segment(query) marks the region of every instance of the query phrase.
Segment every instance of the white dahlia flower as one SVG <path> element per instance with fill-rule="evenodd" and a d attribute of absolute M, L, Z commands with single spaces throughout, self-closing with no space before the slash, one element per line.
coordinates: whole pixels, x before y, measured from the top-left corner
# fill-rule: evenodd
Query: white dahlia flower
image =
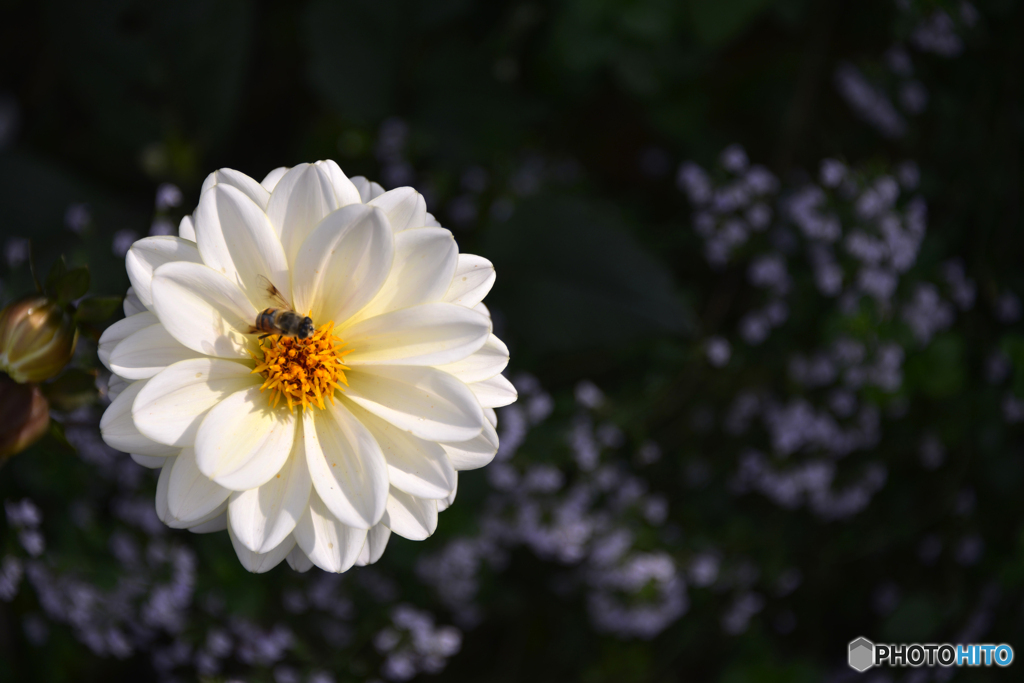
<path fill-rule="evenodd" d="M 111 404 L 100 421 L 104 441 L 148 467 L 161 468 L 156 499 L 157 514 L 168 526 L 206 532 L 227 529 L 239 559 L 250 572 L 265 572 L 285 559 L 299 571 L 315 566 L 334 573 L 378 560 L 392 532 L 419 541 L 435 531 L 438 513 L 454 501 L 458 472 L 490 463 L 498 447 L 495 408 L 515 401 L 516 391 L 501 374 L 508 361 L 508 349 L 495 335 L 483 299 L 495 280 L 493 267 L 485 258 L 459 253 L 453 236 L 426 211 L 424 198 L 410 187 L 387 191 L 361 177 L 349 179 L 332 160 L 273 170 L 261 183 L 228 168 L 207 177 L 196 212 L 182 221 L 178 236 L 152 236 L 136 242 L 125 257 L 132 286 L 125 302 L 126 318 L 111 326 L 100 339 L 99 356 L 111 372 Z M 292 336 L 254 332 L 265 309 L 286 307 L 312 319 L 312 329 Z"/>

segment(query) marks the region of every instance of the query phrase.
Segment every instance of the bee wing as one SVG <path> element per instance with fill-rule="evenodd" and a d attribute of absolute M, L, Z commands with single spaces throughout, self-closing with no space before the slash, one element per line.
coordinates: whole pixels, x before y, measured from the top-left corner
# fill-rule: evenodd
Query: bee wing
<path fill-rule="evenodd" d="M 274 303 L 277 307 L 290 310 L 291 306 L 284 298 L 279 291 L 268 278 L 262 275 L 257 275 L 257 280 L 268 296 Z"/>

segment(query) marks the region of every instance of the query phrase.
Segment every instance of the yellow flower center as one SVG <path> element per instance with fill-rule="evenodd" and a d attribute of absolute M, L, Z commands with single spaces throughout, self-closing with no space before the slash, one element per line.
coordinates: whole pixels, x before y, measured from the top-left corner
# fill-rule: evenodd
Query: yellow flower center
<path fill-rule="evenodd" d="M 272 405 L 276 407 L 283 398 L 287 403 L 289 410 L 299 404 L 304 410 L 311 404 L 323 410 L 325 397 L 332 403 L 335 390 L 343 390 L 342 385 L 348 385 L 344 371 L 350 369 L 343 364 L 343 359 L 352 349 L 342 351 L 343 341 L 333 334 L 334 322 L 328 322 L 317 329 L 311 337 L 304 339 L 279 335 L 274 335 L 262 340 L 256 353 L 250 352 L 257 364 L 252 374 L 261 374 L 265 380 L 260 390 L 273 392 Z"/>

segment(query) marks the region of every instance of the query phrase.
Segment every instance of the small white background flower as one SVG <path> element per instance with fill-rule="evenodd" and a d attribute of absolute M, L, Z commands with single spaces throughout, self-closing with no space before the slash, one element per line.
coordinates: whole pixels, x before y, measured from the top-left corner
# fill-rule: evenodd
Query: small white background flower
<path fill-rule="evenodd" d="M 265 572 L 285 559 L 302 572 L 314 564 L 334 573 L 378 560 L 392 532 L 417 541 L 434 532 L 438 514 L 454 501 L 458 471 L 486 466 L 498 449 L 494 408 L 516 400 L 515 388 L 500 374 L 508 362 L 508 348 L 493 334 L 489 312 L 481 302 L 495 280 L 493 265 L 481 257 L 459 253 L 453 236 L 427 212 L 422 196 L 410 187 L 388 191 L 362 178 L 348 179 L 333 160 L 273 170 L 261 183 L 226 168 L 209 175 L 194 215 L 182 220 L 178 236 L 151 236 L 135 243 L 125 257 L 132 286 L 125 302 L 126 318 L 110 327 L 100 339 L 99 356 L 111 372 L 111 403 L 100 424 L 105 441 L 145 466 L 161 468 L 156 501 L 158 515 L 167 525 L 203 532 L 227 529 L 239 559 L 249 571 Z M 306 340 L 273 336 L 261 342 L 251 328 L 262 310 L 275 305 L 265 289 L 271 281 L 295 311 L 311 317 L 318 332 Z"/>

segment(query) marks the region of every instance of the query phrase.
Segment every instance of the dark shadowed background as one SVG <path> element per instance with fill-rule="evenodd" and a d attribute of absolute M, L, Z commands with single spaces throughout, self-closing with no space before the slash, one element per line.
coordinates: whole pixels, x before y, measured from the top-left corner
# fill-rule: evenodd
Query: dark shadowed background
<path fill-rule="evenodd" d="M 173 680 L 309 682 L 383 680 L 654 682 L 857 681 L 846 663 L 846 643 L 861 634 L 877 642 L 985 642 L 1024 645 L 1024 449 L 1024 353 L 1021 188 L 1024 5 L 1008 0 L 659 0 L 267 2 L 224 0 L 170 2 L 3 0 L 0 14 L 0 304 L 32 290 L 28 243 L 41 273 L 60 256 L 91 271 L 91 293 L 122 296 L 128 285 L 122 257 L 131 242 L 148 234 L 175 234 L 208 172 L 228 166 L 260 179 L 274 167 L 328 158 L 387 187 L 414 185 L 464 250 L 493 260 L 499 277 L 487 303 L 509 350 L 520 402 L 498 412 L 503 446 L 496 464 L 461 476 L 458 498 L 431 539 L 417 544 L 394 537 L 380 564 L 336 577 L 279 568 L 255 577 L 239 567 L 227 538 L 164 529 L 151 513 L 155 476 L 97 441 L 105 374 L 95 357 L 95 338 L 121 311 L 84 334 L 74 365 L 100 387 L 94 404 L 58 413 L 71 446 L 51 434 L 0 471 L 0 681 Z M 883 681 L 1013 680 L 1013 669 L 893 669 Z"/>

